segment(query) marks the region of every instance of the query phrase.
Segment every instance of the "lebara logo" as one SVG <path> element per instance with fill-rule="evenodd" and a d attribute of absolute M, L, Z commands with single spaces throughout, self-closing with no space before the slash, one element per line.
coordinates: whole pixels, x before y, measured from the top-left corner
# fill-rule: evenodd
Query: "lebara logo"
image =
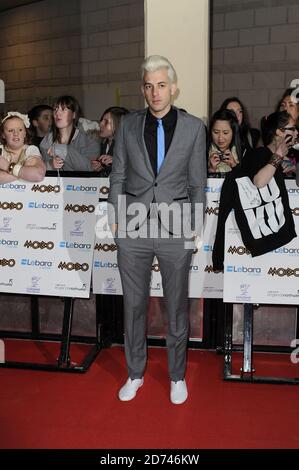
<path fill-rule="evenodd" d="M 22 260 L 21 258 L 21 266 L 26 267 L 34 267 L 42 269 L 51 269 L 51 268 L 53 264 L 51 261 L 49 261 L 34 259 L 23 258 Z"/>
<path fill-rule="evenodd" d="M 261 268 L 257 267 L 250 267 L 242 266 L 228 265 L 226 269 L 227 272 L 232 273 L 242 273 L 257 276 L 261 275 L 262 271 Z"/>
<path fill-rule="evenodd" d="M 72 242 L 63 241 L 59 242 L 59 248 L 76 249 L 86 251 L 90 250 L 92 246 L 91 244 L 82 243 Z"/>
<path fill-rule="evenodd" d="M 18 240 L 12 240 L 4 239 L 0 239 L 0 247 L 1 245 L 5 248 L 17 248 L 19 243 Z"/>
<path fill-rule="evenodd" d="M 103 283 L 103 292 L 105 293 L 109 293 L 111 294 L 116 293 L 116 289 L 114 285 L 115 283 L 115 278 L 114 278 L 108 277 L 110 278 L 106 278 L 106 279 Z"/>
<path fill-rule="evenodd" d="M 108 269 L 118 269 L 118 265 L 117 263 L 105 262 L 99 261 L 95 261 L 94 264 L 94 268 L 99 269 L 103 268 Z"/>
<path fill-rule="evenodd" d="M 274 249 L 274 253 L 279 254 L 287 254 L 293 256 L 298 256 L 299 254 L 299 248 L 290 248 L 282 247 L 275 250 Z"/>
<path fill-rule="evenodd" d="M 204 191 L 210 193 L 220 193 L 221 191 L 221 186 L 214 187 L 212 186 L 208 186 L 206 187 L 205 187 Z"/>
<path fill-rule="evenodd" d="M 98 187 L 86 186 L 81 185 L 79 186 L 68 184 L 66 187 L 66 191 L 84 192 L 88 193 L 93 194 L 97 193 Z"/>
<path fill-rule="evenodd" d="M 40 293 L 40 289 L 39 282 L 41 278 L 36 276 L 32 276 L 31 279 L 31 285 L 25 290 L 29 293 L 36 293 L 34 294 Z"/>
<path fill-rule="evenodd" d="M 42 202 L 30 201 L 27 207 L 31 209 L 41 209 L 53 212 L 57 212 L 59 209 L 59 204 L 46 203 Z"/>
<path fill-rule="evenodd" d="M 287 192 L 292 195 L 298 195 L 299 193 L 299 189 L 297 188 L 287 188 Z"/>
<path fill-rule="evenodd" d="M 12 191 L 19 192 L 24 192 L 26 189 L 26 184 L 7 183 L 6 183 L 0 185 L 0 188 L 14 190 Z"/>
<path fill-rule="evenodd" d="M 85 220 L 75 220 L 73 224 L 73 228 L 70 232 L 70 235 L 73 236 L 77 236 L 82 237 L 84 233 L 83 227 L 84 221 Z"/>
<path fill-rule="evenodd" d="M 197 265 L 191 265 L 189 269 L 191 270 L 189 271 L 196 272 L 194 271 L 199 271 L 199 266 Z"/>
<path fill-rule="evenodd" d="M 203 247 L 205 252 L 212 252 L 213 250 L 213 246 L 211 245 L 204 245 L 204 247 Z"/>

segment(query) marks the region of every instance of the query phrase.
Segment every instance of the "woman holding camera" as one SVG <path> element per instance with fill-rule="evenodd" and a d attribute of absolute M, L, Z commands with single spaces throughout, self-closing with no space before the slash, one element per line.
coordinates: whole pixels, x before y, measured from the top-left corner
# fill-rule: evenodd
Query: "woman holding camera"
<path fill-rule="evenodd" d="M 80 109 L 79 104 L 74 97 L 65 95 L 58 98 L 53 106 L 53 117 L 54 121 L 52 131 L 44 137 L 40 145 L 41 152 L 48 169 L 62 169 L 66 171 L 92 171 L 91 160 L 95 158 L 99 154 L 100 146 L 98 142 L 90 137 L 83 131 L 77 127 L 78 122 L 80 115 Z"/>
<path fill-rule="evenodd" d="M 229 172 L 233 168 L 240 163 L 242 156 L 242 150 L 240 138 L 238 121 L 234 112 L 227 110 L 221 110 L 223 111 L 218 111 L 213 115 L 210 123 L 209 132 L 208 159 L 208 173 L 212 174 L 217 173 L 224 173 Z"/>

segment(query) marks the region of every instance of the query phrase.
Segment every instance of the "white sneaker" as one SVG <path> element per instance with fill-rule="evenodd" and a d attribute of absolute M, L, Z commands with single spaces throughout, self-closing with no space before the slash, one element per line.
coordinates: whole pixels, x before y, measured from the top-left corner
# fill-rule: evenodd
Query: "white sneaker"
<path fill-rule="evenodd" d="M 143 378 L 139 379 L 133 379 L 129 378 L 119 391 L 118 396 L 121 401 L 129 401 L 135 398 L 136 394 L 138 390 L 143 384 L 144 380 Z"/>
<path fill-rule="evenodd" d="M 186 383 L 184 379 L 174 382 L 176 381 L 171 381 L 170 399 L 173 404 L 181 404 L 183 403 L 187 400 L 188 394 Z"/>

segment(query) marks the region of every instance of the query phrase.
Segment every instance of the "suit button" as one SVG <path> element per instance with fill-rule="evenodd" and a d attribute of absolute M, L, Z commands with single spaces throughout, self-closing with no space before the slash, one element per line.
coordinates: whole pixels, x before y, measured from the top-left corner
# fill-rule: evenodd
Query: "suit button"
<path fill-rule="evenodd" d="M 157 187 L 158 185 L 158 183 L 155 183 L 154 186 Z"/>

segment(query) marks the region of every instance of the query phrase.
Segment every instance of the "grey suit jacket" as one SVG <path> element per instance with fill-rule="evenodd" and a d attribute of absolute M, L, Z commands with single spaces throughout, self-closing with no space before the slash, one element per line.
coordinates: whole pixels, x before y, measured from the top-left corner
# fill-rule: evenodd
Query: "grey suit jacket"
<path fill-rule="evenodd" d="M 134 210 L 137 206 L 132 203 L 142 203 L 144 208 L 143 215 L 144 220 L 153 201 L 168 207 L 177 207 L 178 209 L 170 223 L 169 232 L 177 231 L 178 218 L 182 227 L 188 224 L 187 217 L 192 218 L 191 230 L 201 231 L 201 226 L 195 226 L 195 203 L 201 203 L 203 208 L 205 201 L 206 171 L 206 136 L 205 127 L 202 121 L 196 117 L 177 109 L 177 122 L 172 141 L 159 172 L 155 178 L 144 140 L 144 128 L 147 109 L 126 115 L 122 118 L 116 138 L 110 182 L 110 190 L 108 199 L 109 205 L 108 212 L 109 224 L 119 223 L 119 213 L 123 217 L 125 212 L 129 230 L 136 228 L 134 224 L 130 226 L 130 220 L 133 216 Z M 121 194 L 126 196 L 120 208 L 118 198 Z M 189 212 L 181 210 L 183 206 L 189 208 Z"/>

